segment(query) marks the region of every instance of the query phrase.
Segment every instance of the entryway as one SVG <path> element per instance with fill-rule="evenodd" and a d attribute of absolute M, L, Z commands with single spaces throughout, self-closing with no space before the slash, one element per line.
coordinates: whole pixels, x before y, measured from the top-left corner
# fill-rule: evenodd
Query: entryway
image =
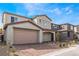
<path fill-rule="evenodd" d="M 54 42 L 54 33 L 51 33 L 51 41 Z"/>

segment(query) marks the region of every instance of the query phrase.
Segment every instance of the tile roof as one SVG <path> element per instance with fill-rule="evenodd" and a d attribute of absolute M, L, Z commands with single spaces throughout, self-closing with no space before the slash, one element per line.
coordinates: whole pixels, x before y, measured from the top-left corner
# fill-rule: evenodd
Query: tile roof
<path fill-rule="evenodd" d="M 17 16 L 29 19 L 30 19 L 32 18 L 28 18 L 28 17 L 16 14 L 7 12 L 4 12 L 3 15 L 6 14 L 14 15 Z"/>
<path fill-rule="evenodd" d="M 38 27 L 42 29 L 44 28 L 42 28 L 36 24 L 31 20 L 27 20 L 25 21 L 21 21 L 13 23 L 6 24 L 4 25 L 4 29 L 6 29 L 8 25 L 20 24 L 22 23 L 29 22 Z"/>
<path fill-rule="evenodd" d="M 43 16 L 47 17 L 51 22 L 52 20 L 46 15 L 37 15 L 35 16 L 31 19 L 35 19 L 37 17 Z"/>

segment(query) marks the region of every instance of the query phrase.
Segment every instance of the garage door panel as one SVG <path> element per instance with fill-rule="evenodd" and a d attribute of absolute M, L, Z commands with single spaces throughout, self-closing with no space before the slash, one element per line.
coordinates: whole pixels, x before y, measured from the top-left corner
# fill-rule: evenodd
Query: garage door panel
<path fill-rule="evenodd" d="M 38 31 L 32 30 L 28 30 L 18 29 L 14 29 L 14 44 L 22 44 L 33 43 L 37 43 L 38 35 Z"/>
<path fill-rule="evenodd" d="M 43 41 L 46 42 L 47 41 L 51 41 L 51 33 L 43 33 Z"/>

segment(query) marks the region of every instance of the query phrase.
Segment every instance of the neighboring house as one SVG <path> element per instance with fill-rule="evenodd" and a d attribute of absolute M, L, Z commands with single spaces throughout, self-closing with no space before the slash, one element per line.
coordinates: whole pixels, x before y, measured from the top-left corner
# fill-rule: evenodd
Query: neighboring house
<path fill-rule="evenodd" d="M 55 36 L 56 36 L 56 39 L 55 40 L 59 40 L 59 39 L 57 39 L 58 38 L 58 35 L 60 36 L 60 39 L 61 41 L 67 41 L 67 40 L 70 40 L 73 39 L 73 36 L 74 36 L 74 25 L 68 23 L 65 23 L 65 24 L 60 24 L 59 26 L 58 24 L 52 24 L 52 30 L 55 30 L 55 33 L 56 35 Z M 58 34 L 59 33 L 59 34 Z M 60 34 L 60 35 L 59 35 Z"/>
<path fill-rule="evenodd" d="M 58 30 L 61 34 L 61 39 L 62 41 L 67 40 L 72 40 L 74 37 L 74 25 L 67 23 L 59 25 L 62 27 L 60 28 L 62 29 Z"/>
<path fill-rule="evenodd" d="M 73 31 L 74 29 L 74 25 L 67 23 L 63 24 L 61 24 L 62 30 L 69 30 Z"/>
<path fill-rule="evenodd" d="M 38 17 L 38 15 L 35 19 L 34 17 L 33 19 L 18 15 L 10 13 L 5 12 L 4 14 L 3 12 L 3 19 L 4 33 L 4 37 L 7 43 L 8 44 L 12 44 L 10 45 L 15 44 L 23 44 L 36 43 L 40 43 L 44 42 L 48 41 L 46 42 L 50 41 L 54 41 L 55 39 L 55 33 L 52 29 L 51 31 L 51 20 L 46 16 L 43 17 L 45 18 L 44 20 L 43 18 L 44 22 L 48 22 L 44 25 L 43 24 L 41 25 L 36 23 L 36 22 L 40 22 L 39 20 L 40 20 Z M 41 20 L 41 24 L 43 21 L 42 22 L 42 17 Z"/>
<path fill-rule="evenodd" d="M 75 25 L 74 27 L 74 31 L 78 39 L 79 39 L 79 25 Z"/>

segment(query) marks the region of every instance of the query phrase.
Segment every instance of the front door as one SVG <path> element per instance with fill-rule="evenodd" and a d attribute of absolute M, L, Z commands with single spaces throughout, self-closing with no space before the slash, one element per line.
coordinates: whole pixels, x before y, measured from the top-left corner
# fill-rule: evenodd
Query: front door
<path fill-rule="evenodd" d="M 54 33 L 51 33 L 51 41 L 54 42 Z"/>

